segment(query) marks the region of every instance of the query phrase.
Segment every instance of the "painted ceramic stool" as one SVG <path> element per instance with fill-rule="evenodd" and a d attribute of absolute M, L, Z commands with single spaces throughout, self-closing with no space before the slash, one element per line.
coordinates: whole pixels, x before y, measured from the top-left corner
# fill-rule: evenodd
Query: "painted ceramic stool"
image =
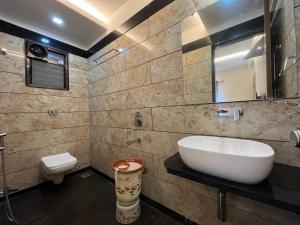
<path fill-rule="evenodd" d="M 135 158 L 131 158 L 129 159 L 125 159 L 117 161 L 113 163 L 113 168 L 115 171 L 115 187 L 117 198 L 120 204 L 124 206 L 129 205 L 131 205 L 135 203 L 139 197 L 141 191 L 141 187 L 142 183 L 141 181 L 142 173 L 144 169 L 144 161 L 140 159 Z"/>
<path fill-rule="evenodd" d="M 115 171 L 115 189 L 117 198 L 116 211 L 116 217 L 117 221 L 123 224 L 128 224 L 133 222 L 139 218 L 140 212 L 140 205 L 139 196 L 141 192 L 142 184 L 142 174 L 144 170 L 144 161 L 140 159 L 136 158 L 125 159 L 114 162 L 112 167 Z"/>
<path fill-rule="evenodd" d="M 116 219 L 119 223 L 124 224 L 129 224 L 134 222 L 139 218 L 141 210 L 140 209 L 140 200 L 138 199 L 133 205 L 127 206 L 121 206 L 117 200 L 116 207 Z"/>

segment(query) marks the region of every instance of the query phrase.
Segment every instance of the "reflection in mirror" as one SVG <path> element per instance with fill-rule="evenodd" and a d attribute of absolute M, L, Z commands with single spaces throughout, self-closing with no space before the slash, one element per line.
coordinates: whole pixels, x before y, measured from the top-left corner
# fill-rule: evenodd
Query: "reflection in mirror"
<path fill-rule="evenodd" d="M 250 100 L 265 99 L 267 95 L 267 81 L 265 49 L 264 28 L 264 0 L 219 0 L 208 6 L 199 10 L 198 12 L 182 21 L 182 27 L 183 63 L 184 85 L 185 89 L 184 98 L 186 104 L 194 104 L 216 102 L 224 102 Z"/>
<path fill-rule="evenodd" d="M 300 27 L 298 24 L 298 17 L 300 10 L 298 1 L 288 0 L 273 0 L 271 11 L 272 45 L 273 73 L 273 96 L 277 98 L 290 97 L 295 97 L 300 96 L 300 73 L 299 54 L 296 50 L 300 48 L 299 41 Z"/>
<path fill-rule="evenodd" d="M 241 101 L 248 100 L 265 99 L 267 96 L 267 87 L 266 64 L 266 58 L 264 52 L 264 35 L 260 34 L 250 38 L 230 44 L 216 48 L 214 54 L 215 82 L 215 101 L 218 102 Z"/>

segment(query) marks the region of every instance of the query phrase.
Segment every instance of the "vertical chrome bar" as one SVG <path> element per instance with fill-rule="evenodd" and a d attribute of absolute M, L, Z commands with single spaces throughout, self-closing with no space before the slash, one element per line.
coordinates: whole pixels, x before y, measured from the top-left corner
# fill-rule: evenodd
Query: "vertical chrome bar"
<path fill-rule="evenodd" d="M 218 193 L 218 217 L 219 221 L 224 222 L 226 222 L 227 217 L 226 212 L 226 192 L 219 190 Z"/>
<path fill-rule="evenodd" d="M 8 194 L 8 190 L 6 181 L 5 160 L 5 156 L 4 149 L 5 151 L 4 142 L 4 138 L 7 134 L 6 133 L 2 133 L 1 135 L 0 133 L 0 149 L 2 161 L 2 165 L 3 183 L 3 192 L 5 199 L 6 204 L 5 205 L 5 210 L 6 216 L 10 222 L 14 223 L 15 224 L 19 224 L 19 223 L 15 218 L 13 211 L 11 207 Z"/>
<path fill-rule="evenodd" d="M 4 137 L 8 134 L 4 133 L 1 133 L 0 136 L 0 151 L 4 150 Z"/>

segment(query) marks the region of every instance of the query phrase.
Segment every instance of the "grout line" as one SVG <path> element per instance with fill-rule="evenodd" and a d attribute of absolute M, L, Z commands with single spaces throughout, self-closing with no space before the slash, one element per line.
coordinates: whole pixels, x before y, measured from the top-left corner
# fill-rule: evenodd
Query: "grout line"
<path fill-rule="evenodd" d="M 65 96 L 60 96 L 52 95 L 36 94 L 24 93 L 8 92 L 2 92 L 0 89 L 0 94 L 6 94 L 19 95 L 23 95 L 38 96 L 43 96 L 48 97 L 52 98 L 50 97 L 66 98 L 78 98 L 87 99 L 90 97 L 81 97 Z"/>
<path fill-rule="evenodd" d="M 48 112 L 46 111 L 29 112 L 23 112 L 17 111 L 19 112 L 0 112 L 0 115 L 5 114 L 3 115 L 10 114 L 47 114 L 48 116 Z M 77 113 L 75 114 L 82 113 L 88 113 L 91 111 L 68 111 L 70 112 L 64 111 L 59 111 L 58 109 L 58 114 L 70 114 Z"/>
<path fill-rule="evenodd" d="M 91 140 L 88 138 L 83 138 L 85 139 L 81 139 L 70 141 L 65 142 L 57 143 L 52 144 L 39 147 L 31 148 L 24 149 L 16 151 L 10 150 L 12 148 L 7 147 L 7 151 L 6 153 L 7 155 L 12 154 L 18 153 L 21 152 L 36 150 L 46 148 L 55 146 L 60 145 L 74 143 L 79 142 L 83 142 Z"/>
<path fill-rule="evenodd" d="M 167 56 L 175 53 L 183 51 L 181 50 L 183 49 L 179 49 L 175 50 L 169 53 L 167 53 L 161 56 L 154 59 L 151 59 L 147 61 L 142 63 L 129 68 L 126 68 L 125 66 L 124 70 L 122 70 L 116 73 L 108 75 L 109 76 L 104 77 L 88 83 L 88 85 L 93 84 L 101 80 L 107 79 L 108 78 L 119 74 L 125 71 L 132 70 L 130 69 L 135 69 L 135 68 L 151 62 Z"/>
<path fill-rule="evenodd" d="M 20 169 L 15 171 L 8 172 L 6 175 L 10 175 L 20 172 L 24 172 L 24 170 L 29 170 L 37 168 L 40 169 L 40 168 L 39 164 L 38 166 L 29 167 Z M 76 156 L 80 156 L 90 154 L 87 152 L 85 153 L 76 154 Z M 0 174 L 0 177 L 2 177 L 2 174 Z"/>
<path fill-rule="evenodd" d="M 230 136 L 214 135 L 213 134 L 209 135 L 200 133 L 186 132 L 177 131 L 159 130 L 152 129 L 150 130 L 146 129 L 142 129 L 128 128 L 115 127 L 105 126 L 94 125 L 90 125 L 91 129 L 92 127 L 101 128 L 108 128 L 124 130 L 126 129 L 129 130 L 138 131 L 149 132 L 168 133 L 174 134 L 193 135 L 203 135 L 208 136 L 225 137 L 241 139 L 251 140 L 264 141 L 268 141 L 285 143 L 289 143 L 289 141 L 287 140 L 275 140 L 269 139 L 255 138 L 251 138 L 234 136 Z M 111 144 L 113 144 L 112 142 Z"/>
<path fill-rule="evenodd" d="M 159 84 L 164 83 L 171 82 L 177 80 L 183 80 L 183 77 L 178 77 L 180 78 L 175 78 L 168 80 L 152 83 L 146 84 L 144 84 L 140 86 L 124 89 L 119 90 L 110 92 L 97 95 L 90 96 L 89 98 L 90 98 L 106 95 L 114 93 L 118 93 L 118 92 L 130 90 L 137 89 L 143 87 Z M 118 75 L 117 73 L 116 75 Z"/>
<path fill-rule="evenodd" d="M 90 127 L 90 125 L 80 125 L 82 126 L 77 126 L 61 127 L 57 127 L 45 129 L 31 130 L 19 131 L 7 132 L 8 136 L 10 134 L 19 134 L 31 132 L 36 132 L 43 131 L 54 130 L 74 128 L 85 127 Z"/>

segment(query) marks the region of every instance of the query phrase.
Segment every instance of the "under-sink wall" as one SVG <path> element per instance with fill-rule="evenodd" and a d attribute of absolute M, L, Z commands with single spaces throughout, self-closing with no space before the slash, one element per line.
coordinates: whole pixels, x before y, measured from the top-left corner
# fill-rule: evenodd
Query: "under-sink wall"
<path fill-rule="evenodd" d="M 289 146 L 289 132 L 299 125 L 300 117 L 300 99 L 265 101 L 258 101 L 221 104 L 225 107 L 231 107 L 238 106 L 243 107 L 244 114 L 236 124 L 232 118 L 219 119 L 217 112 L 218 104 L 201 104 L 187 105 L 184 96 L 185 91 L 182 63 L 180 21 L 194 12 L 196 7 L 204 7 L 200 4 L 192 5 L 192 1 L 205 4 L 210 1 L 198 1 L 176 0 L 89 58 L 90 129 L 91 153 L 91 166 L 112 177 L 115 176 L 111 167 L 113 161 L 124 157 L 137 156 L 143 158 L 146 163 L 147 172 L 143 177 L 143 194 L 185 216 L 190 219 L 203 225 L 221 224 L 217 219 L 216 189 L 168 174 L 163 165 L 165 159 L 177 152 L 177 140 L 188 135 L 195 134 L 225 136 L 258 140 L 266 143 L 272 146 L 276 152 L 274 161 L 300 167 L 300 150 Z M 277 224 L 286 225 L 299 224 L 300 216 L 283 210 L 234 195 L 228 194 L 228 224 L 235 225 L 273 225 Z M 105 58 L 98 60 L 98 64 L 93 60 L 113 48 L 123 48 L 124 52 L 100 64 Z M 139 128 L 135 127 L 133 115 L 137 112 L 141 112 L 143 117 L 143 126 Z M 142 143 L 128 146 L 127 142 L 136 138 L 142 139 Z"/>
<path fill-rule="evenodd" d="M 5 153 L 7 176 L 9 185 L 16 186 L 22 189 L 28 187 L 33 186 L 44 181 L 41 175 L 39 166 L 40 162 L 40 158 L 47 155 L 60 153 L 68 151 L 73 154 L 78 158 L 79 162 L 77 169 L 89 166 L 89 115 L 87 81 L 87 59 L 82 58 L 74 55 L 69 55 L 69 65 L 70 87 L 70 91 L 63 91 L 29 87 L 25 86 L 24 40 L 4 33 L 0 33 L 0 48 L 5 48 L 9 51 L 17 54 L 0 55 L 0 133 L 9 133 L 5 139 Z M 47 112 L 49 108 L 54 108 L 58 110 L 58 115 L 55 117 L 48 116 Z M 2 178 L 0 173 L 0 186 L 1 188 Z"/>

